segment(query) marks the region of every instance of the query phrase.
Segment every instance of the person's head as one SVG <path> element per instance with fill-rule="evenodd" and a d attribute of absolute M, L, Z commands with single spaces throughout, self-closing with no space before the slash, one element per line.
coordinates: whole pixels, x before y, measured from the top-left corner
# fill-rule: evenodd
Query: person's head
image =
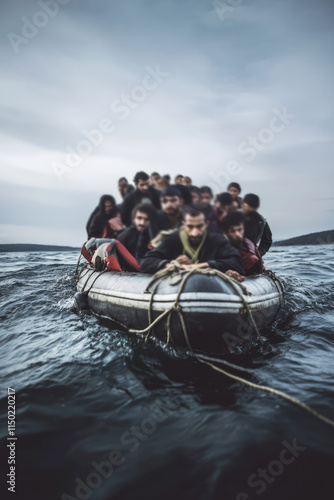
<path fill-rule="evenodd" d="M 182 184 L 183 180 L 183 175 L 180 174 L 176 176 L 174 180 L 174 183 L 177 184 Z"/>
<path fill-rule="evenodd" d="M 116 207 L 116 203 L 114 197 L 110 195 L 104 195 L 100 198 L 99 205 L 100 212 L 106 215 L 111 216 L 115 211 Z"/>
<path fill-rule="evenodd" d="M 160 190 L 162 190 L 168 187 L 168 183 L 166 179 L 164 177 L 160 177 L 158 181 L 157 182 L 156 188 Z"/>
<path fill-rule="evenodd" d="M 167 186 L 170 185 L 171 177 L 169 174 L 165 174 L 164 176 L 163 174 L 163 178 L 166 180 Z"/>
<path fill-rule="evenodd" d="M 246 194 L 242 202 L 242 209 L 245 214 L 257 211 L 260 205 L 260 199 L 258 195 L 254 194 Z"/>
<path fill-rule="evenodd" d="M 155 211 L 154 207 L 151 204 L 147 203 L 142 203 L 144 204 L 139 204 L 133 209 L 132 214 L 132 221 L 137 230 L 138 231 L 142 231 L 150 222 Z"/>
<path fill-rule="evenodd" d="M 231 245 L 238 246 L 243 242 L 244 238 L 244 229 L 245 221 L 244 217 L 242 213 L 238 211 L 234 212 L 230 212 L 222 221 L 222 228 L 225 234 L 230 241 Z"/>
<path fill-rule="evenodd" d="M 128 182 L 126 178 L 125 177 L 121 177 L 118 181 L 118 188 L 119 192 L 123 199 L 127 192 L 128 186 Z"/>
<path fill-rule="evenodd" d="M 228 186 L 228 191 L 231 195 L 234 201 L 235 200 L 236 200 L 240 194 L 241 192 L 241 187 L 238 183 L 234 182 L 231 182 Z"/>
<path fill-rule="evenodd" d="M 208 224 L 205 214 L 201 211 L 194 207 L 189 206 L 184 208 L 183 213 L 183 226 L 185 229 L 190 243 L 195 249 L 199 245 L 207 228 Z"/>
<path fill-rule="evenodd" d="M 220 193 L 216 198 L 216 205 L 223 213 L 227 213 L 233 210 L 234 210 L 233 202 L 233 198 L 229 192 L 223 192 L 225 193 Z"/>
<path fill-rule="evenodd" d="M 196 186 L 191 186 L 190 191 L 192 198 L 192 204 L 196 204 L 195 205 L 200 203 L 201 196 L 201 192 L 199 188 Z"/>
<path fill-rule="evenodd" d="M 213 194 L 211 188 L 208 186 L 204 186 L 200 188 L 201 195 L 200 202 L 203 208 L 204 208 L 210 205 L 213 199 Z"/>
<path fill-rule="evenodd" d="M 193 185 L 192 184 L 192 180 L 189 176 L 185 176 L 184 178 L 183 176 L 182 183 L 183 184 L 189 186 Z"/>
<path fill-rule="evenodd" d="M 162 211 L 168 216 L 173 217 L 177 216 L 180 212 L 181 200 L 181 193 L 178 188 L 173 186 L 169 186 L 162 191 L 160 199 Z"/>
<path fill-rule="evenodd" d="M 161 178 L 160 174 L 157 172 L 153 172 L 150 177 L 150 184 L 157 188 L 158 187 L 158 183 Z"/>
<path fill-rule="evenodd" d="M 148 174 L 142 171 L 135 173 L 134 182 L 136 187 L 138 191 L 139 191 L 144 195 L 148 194 L 149 188 L 149 178 Z"/>

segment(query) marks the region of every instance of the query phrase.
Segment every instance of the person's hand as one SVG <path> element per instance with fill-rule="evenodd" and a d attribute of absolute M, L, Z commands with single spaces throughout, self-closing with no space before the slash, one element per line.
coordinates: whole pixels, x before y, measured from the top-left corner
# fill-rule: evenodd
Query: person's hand
<path fill-rule="evenodd" d="M 203 269 L 208 268 L 210 267 L 208 263 L 201 263 L 199 264 L 192 264 L 183 266 L 185 267 L 185 268 L 190 270 L 193 269 Z"/>
<path fill-rule="evenodd" d="M 243 282 L 245 278 L 237 272 L 232 270 L 228 270 L 224 273 L 228 276 L 234 279 L 239 282 Z"/>
<path fill-rule="evenodd" d="M 188 265 L 192 264 L 192 262 L 190 258 L 188 256 L 184 255 L 180 255 L 175 259 L 179 264 L 184 265 Z"/>

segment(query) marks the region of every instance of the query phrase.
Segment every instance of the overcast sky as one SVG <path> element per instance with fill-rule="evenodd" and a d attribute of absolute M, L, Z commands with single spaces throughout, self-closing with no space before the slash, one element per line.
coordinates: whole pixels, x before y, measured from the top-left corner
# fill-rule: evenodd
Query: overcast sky
<path fill-rule="evenodd" d="M 6 0 L 1 3 L 0 173 L 1 185 L 0 243 L 33 243 L 81 245 L 86 239 L 85 224 L 101 194 L 111 193 L 119 200 L 116 180 L 123 175 L 131 180 L 137 171 L 190 175 L 195 185 L 210 184 L 216 193 L 225 191 L 228 181 L 241 183 L 243 193 L 256 192 L 261 198 L 260 212 L 267 218 L 276 239 L 334 228 L 333 159 L 334 108 L 333 103 L 334 5 L 332 1 L 286 0 L 227 0 L 219 2 L 200 0 L 42 0 Z"/>

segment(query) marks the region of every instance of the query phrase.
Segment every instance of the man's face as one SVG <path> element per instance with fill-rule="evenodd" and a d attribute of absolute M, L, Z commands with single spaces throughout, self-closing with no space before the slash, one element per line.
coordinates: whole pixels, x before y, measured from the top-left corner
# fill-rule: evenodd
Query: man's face
<path fill-rule="evenodd" d="M 248 203 L 243 202 L 242 205 L 242 211 L 246 214 L 248 214 L 252 212 L 256 212 L 258 210 L 254 208 L 247 204 Z"/>
<path fill-rule="evenodd" d="M 238 189 L 234 187 L 230 187 L 228 190 L 228 191 L 231 195 L 233 199 L 233 200 L 237 199 L 237 198 L 239 195 L 239 191 Z"/>
<path fill-rule="evenodd" d="M 145 180 L 139 179 L 139 180 L 136 184 L 137 189 L 143 194 L 148 194 L 149 186 L 149 180 Z"/>
<path fill-rule="evenodd" d="M 180 203 L 180 198 L 177 196 L 163 196 L 161 199 L 161 205 L 163 212 L 167 215 L 171 216 L 175 216 L 179 213 L 181 202 Z"/>
<path fill-rule="evenodd" d="M 112 201 L 108 200 L 104 202 L 104 210 L 107 215 L 112 211 L 113 207 Z"/>
<path fill-rule="evenodd" d="M 183 176 L 177 176 L 175 179 L 175 184 L 182 184 L 183 182 Z"/>
<path fill-rule="evenodd" d="M 155 187 L 158 187 L 158 184 L 161 178 L 162 177 L 158 175 L 155 175 L 151 176 L 150 180 L 150 184 Z"/>
<path fill-rule="evenodd" d="M 235 246 L 239 246 L 243 241 L 244 237 L 244 224 L 234 226 L 230 226 L 227 232 L 228 239 L 230 240 L 231 244 Z"/>
<path fill-rule="evenodd" d="M 119 182 L 118 186 L 119 192 L 121 195 L 125 193 L 127 189 L 128 185 L 127 181 L 123 180 Z"/>
<path fill-rule="evenodd" d="M 201 193 L 201 201 L 200 201 L 202 206 L 205 207 L 209 206 L 211 204 L 212 198 L 209 193 Z"/>
<path fill-rule="evenodd" d="M 184 178 L 183 176 L 182 183 L 183 184 L 189 186 L 193 185 L 192 184 L 192 181 L 190 177 L 186 176 Z"/>
<path fill-rule="evenodd" d="M 196 192 L 191 192 L 192 199 L 192 203 L 195 204 L 201 203 L 200 202 L 200 195 Z"/>
<path fill-rule="evenodd" d="M 137 231 L 141 231 L 150 223 L 150 219 L 148 215 L 142 212 L 138 211 L 137 211 L 133 222 L 137 230 Z"/>
<path fill-rule="evenodd" d="M 188 237 L 190 243 L 195 249 L 199 245 L 201 241 L 205 231 L 207 227 L 207 222 L 206 222 L 204 214 L 200 214 L 199 216 L 193 217 L 187 213 L 183 222 L 183 226 L 185 227 Z"/>

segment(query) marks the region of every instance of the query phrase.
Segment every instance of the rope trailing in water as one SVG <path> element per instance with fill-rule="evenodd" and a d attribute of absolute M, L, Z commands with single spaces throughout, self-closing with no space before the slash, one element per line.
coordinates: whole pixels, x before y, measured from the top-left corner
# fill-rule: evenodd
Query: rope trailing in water
<path fill-rule="evenodd" d="M 280 397 L 298 406 L 304 410 L 308 412 L 320 420 L 329 425 L 334 426 L 334 421 L 322 415 L 304 403 L 297 399 L 281 391 L 271 388 L 267 386 L 256 384 L 249 381 L 238 376 L 232 374 L 197 356 L 195 356 L 199 361 L 211 367 L 212 369 L 217 371 L 232 379 L 259 390 L 265 391 Z"/>
<path fill-rule="evenodd" d="M 225 281 L 227 281 L 242 300 L 257 334 L 262 343 L 261 338 L 251 313 L 248 303 L 240 292 L 235 283 L 242 288 L 246 295 L 251 295 L 249 291 L 243 285 L 219 271 L 210 268 L 206 269 L 194 269 L 190 271 L 183 269 L 177 262 L 173 262 L 174 265 L 169 268 L 157 272 L 147 286 L 145 292 L 149 293 L 150 286 L 154 283 L 156 283 L 151 293 L 149 305 L 149 326 L 142 330 L 135 330 L 131 329 L 129 332 L 143 334 L 148 332 L 144 339 L 147 341 L 151 331 L 155 325 L 167 315 L 167 333 L 166 346 L 172 337 L 170 324 L 173 311 L 176 311 L 179 317 L 186 343 L 192 354 L 192 348 L 189 339 L 179 300 L 181 294 L 189 277 L 196 273 L 218 276 Z M 301 401 L 281 391 L 262 385 L 256 384 L 238 376 L 232 374 L 218 367 L 210 362 L 212 358 L 197 354 L 193 354 L 196 359 L 217 371 L 232 379 L 256 389 L 268 392 L 284 399 L 296 405 L 328 425 L 334 426 L 334 421 L 325 417 Z M 169 284 L 174 285 L 181 283 L 175 300 L 172 306 L 161 314 L 152 322 L 152 308 L 154 295 L 160 283 L 168 277 Z M 253 370 L 241 367 L 223 360 L 214 360 L 234 369 L 254 374 Z M 265 275 L 278 282 L 283 293 L 283 286 L 280 280 L 272 271 L 266 271 Z M 171 282 L 171 276 L 176 270 L 179 276 L 175 282 Z"/>

